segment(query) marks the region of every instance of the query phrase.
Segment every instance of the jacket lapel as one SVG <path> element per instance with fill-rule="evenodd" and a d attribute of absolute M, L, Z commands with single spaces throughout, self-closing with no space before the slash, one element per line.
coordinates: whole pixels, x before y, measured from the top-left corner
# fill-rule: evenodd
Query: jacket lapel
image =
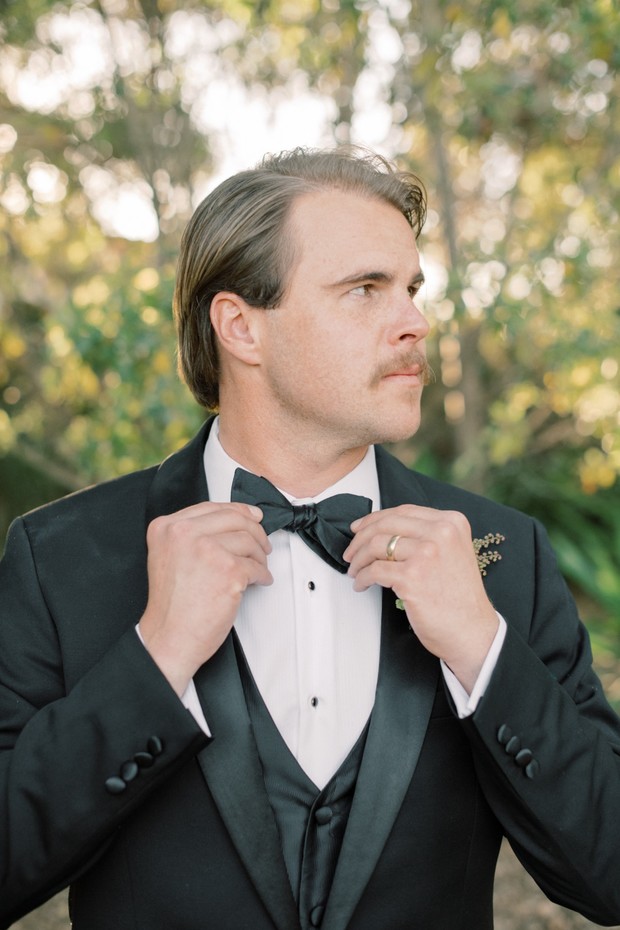
<path fill-rule="evenodd" d="M 279 930 L 294 930 L 299 927 L 298 915 L 281 850 L 277 828 L 265 789 L 260 763 L 251 729 L 231 635 L 221 648 L 198 672 L 194 680 L 214 740 L 196 757 L 210 792 L 241 858 L 265 906 Z M 147 523 L 158 516 L 171 513 L 209 498 L 202 458 L 206 440 L 212 421 L 208 421 L 188 445 L 164 461 L 156 473 L 147 502 Z"/>
<path fill-rule="evenodd" d="M 351 918 L 380 855 L 397 816 L 415 769 L 426 731 L 436 691 L 439 662 L 424 649 L 409 628 L 404 613 L 396 608 L 393 591 L 383 590 L 381 654 L 377 691 L 364 753 L 349 819 L 323 923 L 323 930 L 344 930 Z M 413 474 L 381 449 L 376 449 L 382 509 L 394 507 L 404 503 L 429 504 Z"/>
<path fill-rule="evenodd" d="M 214 740 L 198 756 L 198 761 L 218 809 L 241 858 L 278 930 L 294 930 L 299 927 L 299 920 L 283 857 L 276 823 L 268 799 L 239 674 L 232 638 L 230 635 L 221 648 L 197 673 L 195 682 Z"/>
<path fill-rule="evenodd" d="M 146 506 L 146 526 L 156 517 L 169 514 L 208 499 L 208 492 L 203 463 L 204 448 L 213 420 L 208 420 L 196 435 L 187 445 L 164 460 L 157 470 L 150 488 Z"/>

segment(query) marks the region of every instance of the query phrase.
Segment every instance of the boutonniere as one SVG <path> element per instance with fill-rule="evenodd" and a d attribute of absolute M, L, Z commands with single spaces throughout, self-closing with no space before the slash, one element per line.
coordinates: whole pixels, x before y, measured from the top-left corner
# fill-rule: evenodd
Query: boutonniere
<path fill-rule="evenodd" d="M 499 533 L 488 533 L 482 538 L 473 538 L 473 546 L 476 557 L 479 570 L 482 576 L 487 576 L 487 569 L 489 565 L 502 559 L 501 554 L 496 550 L 488 549 L 492 545 L 497 545 L 505 541 L 505 537 Z"/>
<path fill-rule="evenodd" d="M 501 554 L 495 549 L 490 549 L 490 545 L 498 545 L 505 541 L 505 537 L 499 533 L 488 533 L 482 538 L 473 538 L 473 547 L 479 570 L 482 576 L 486 576 L 489 565 L 502 559 Z M 396 607 L 401 610 L 405 609 L 404 603 L 399 597 L 396 601 Z"/>

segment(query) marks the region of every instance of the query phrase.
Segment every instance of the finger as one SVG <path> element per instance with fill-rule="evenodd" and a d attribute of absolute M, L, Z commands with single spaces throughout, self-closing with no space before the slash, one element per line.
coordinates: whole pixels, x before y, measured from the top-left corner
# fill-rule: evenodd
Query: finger
<path fill-rule="evenodd" d="M 455 545 L 464 545 L 471 546 L 471 532 L 469 524 L 465 516 L 457 512 L 435 510 L 407 505 L 402 508 L 396 508 L 371 515 L 377 517 L 372 521 L 365 523 L 366 518 L 359 524 L 352 541 L 344 554 L 345 559 L 352 561 L 358 551 L 376 537 L 386 540 L 384 552 L 390 539 L 395 536 L 419 541 L 432 540 L 444 547 L 451 547 Z"/>
<path fill-rule="evenodd" d="M 210 537 L 210 539 L 220 545 L 230 553 L 236 556 L 253 559 L 262 564 L 267 565 L 267 557 L 268 553 L 251 532 L 245 531 L 236 531 L 238 532 L 222 533 L 217 535 L 217 537 Z"/>
<path fill-rule="evenodd" d="M 246 587 L 253 584 L 258 584 L 264 586 L 268 586 L 273 584 L 274 579 L 266 564 L 258 560 L 248 557 L 246 558 L 242 557 L 242 563 L 244 567 L 244 571 L 246 580 Z"/>
<path fill-rule="evenodd" d="M 404 569 L 402 564 L 383 561 L 375 561 L 362 568 L 354 579 L 353 587 L 354 591 L 359 592 L 363 591 L 375 584 L 394 590 L 397 596 L 401 596 L 400 590 L 406 581 L 411 581 L 410 577 Z"/>
<path fill-rule="evenodd" d="M 345 553 L 345 558 L 350 562 L 348 574 L 355 577 L 361 569 L 375 561 L 400 562 L 406 561 L 421 555 L 421 548 L 426 547 L 426 541 L 415 540 L 395 533 L 391 536 L 382 533 L 371 536 L 368 540 L 361 544 L 349 554 Z M 388 547 L 397 536 L 396 544 L 391 546 L 392 557 L 388 559 Z"/>
<path fill-rule="evenodd" d="M 396 507 L 377 510 L 370 513 L 354 521 L 351 525 L 351 529 L 356 533 L 361 529 L 372 525 L 386 518 L 404 516 L 409 516 L 413 518 L 419 517 L 420 518 L 429 517 L 440 512 L 432 508 L 413 504 L 404 504 Z"/>
<path fill-rule="evenodd" d="M 253 519 L 248 519 L 247 514 L 239 510 L 226 508 L 217 510 L 188 518 L 192 523 L 193 530 L 201 534 L 212 536 L 218 536 L 224 534 L 238 532 L 247 532 L 258 542 L 266 553 L 270 553 L 272 549 L 271 543 L 262 525 Z"/>
<path fill-rule="evenodd" d="M 166 516 L 169 518 L 191 518 L 219 511 L 231 510 L 248 516 L 253 520 L 257 522 L 261 521 L 263 515 L 261 509 L 257 506 L 239 502 L 203 501 L 189 506 Z"/>
<path fill-rule="evenodd" d="M 246 510 L 219 505 L 209 508 L 199 505 L 173 514 L 156 518 L 150 523 L 147 534 L 149 546 L 155 541 L 163 539 L 167 541 L 171 537 L 189 544 L 200 536 L 215 537 L 223 533 L 238 532 L 249 532 L 267 554 L 271 551 L 271 545 L 263 527 L 247 511 L 247 505 L 242 505 Z"/>
<path fill-rule="evenodd" d="M 392 521 L 393 519 L 408 518 L 418 521 L 424 521 L 433 524 L 446 522 L 461 527 L 470 527 L 464 514 L 458 511 L 444 510 L 412 504 L 404 504 L 397 507 L 375 511 L 353 522 L 350 527 L 356 535 L 361 531 L 369 527 L 378 525 L 386 520 Z"/>
<path fill-rule="evenodd" d="M 437 523 L 431 523 L 405 515 L 392 512 L 384 520 L 376 521 L 369 525 L 359 529 L 343 554 L 344 559 L 352 563 L 360 552 L 369 547 L 372 554 L 377 558 L 387 559 L 387 546 L 395 536 L 399 536 L 394 553 L 396 559 L 402 559 L 401 552 L 403 548 L 402 544 L 404 540 L 415 540 L 419 542 L 440 536 Z"/>

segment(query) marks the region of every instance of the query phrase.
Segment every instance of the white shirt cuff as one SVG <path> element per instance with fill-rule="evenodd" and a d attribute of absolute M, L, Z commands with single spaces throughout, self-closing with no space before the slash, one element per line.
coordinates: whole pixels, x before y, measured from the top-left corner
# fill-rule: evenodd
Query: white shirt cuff
<path fill-rule="evenodd" d="M 473 714 L 489 683 L 503 645 L 507 629 L 506 622 L 501 615 L 497 613 L 499 624 L 498 629 L 470 695 L 442 659 L 440 662 L 445 681 L 454 702 L 459 719 L 465 718 Z"/>
<path fill-rule="evenodd" d="M 203 712 L 198 696 L 193 678 L 181 696 L 181 700 L 183 704 L 190 712 L 199 726 L 207 736 L 211 737 L 212 735 Z"/>
<path fill-rule="evenodd" d="M 193 679 L 192 679 L 183 693 L 180 698 L 181 702 L 192 715 L 198 725 L 208 737 L 212 736 L 201 706 Z M 135 629 L 141 643 L 145 645 L 138 624 Z"/>

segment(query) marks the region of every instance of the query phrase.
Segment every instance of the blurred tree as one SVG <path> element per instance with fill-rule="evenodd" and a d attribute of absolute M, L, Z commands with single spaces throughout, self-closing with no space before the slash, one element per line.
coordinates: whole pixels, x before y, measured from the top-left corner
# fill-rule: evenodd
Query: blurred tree
<path fill-rule="evenodd" d="M 404 49 L 386 86 L 387 101 L 403 115 L 401 151 L 423 151 L 440 213 L 427 250 L 447 271 L 444 294 L 435 294 L 441 388 L 432 398 L 437 409 L 441 399 L 449 430 L 436 410 L 424 448 L 433 456 L 435 470 L 449 462 L 448 476 L 543 517 L 551 531 L 565 571 L 584 588 L 601 598 L 610 614 L 620 621 L 620 495 L 617 480 L 620 463 L 620 399 L 617 349 L 620 327 L 616 266 L 619 249 L 620 174 L 618 80 L 620 22 L 610 3 L 578 4 L 495 2 L 454 6 L 421 0 L 415 16 L 391 20 Z"/>
<path fill-rule="evenodd" d="M 324 142 L 364 142 L 419 172 L 429 186 L 431 211 L 421 247 L 429 281 L 427 310 L 436 330 L 431 349 L 438 383 L 427 392 L 425 426 L 416 441 L 397 450 L 406 460 L 544 516 L 559 546 L 565 570 L 585 586 L 594 550 L 604 562 L 604 607 L 620 616 L 620 593 L 609 579 L 620 575 L 620 392 L 618 378 L 618 217 L 620 201 L 619 105 L 620 22 L 611 0 L 560 2 L 556 0 L 415 0 L 198 0 L 180 10 L 169 0 L 101 0 L 53 3 L 42 0 L 4 0 L 0 7 L 0 232 L 0 456 L 42 474 L 42 481 L 69 489 L 156 460 L 189 437 L 202 416 L 175 378 L 169 306 L 180 229 L 224 157 L 227 135 L 240 139 L 251 163 L 254 126 L 289 117 L 297 99 L 320 108 L 325 120 Z M 4 512 L 13 512 L 14 493 L 4 484 Z M 605 544 L 580 543 L 586 528 Z"/>

